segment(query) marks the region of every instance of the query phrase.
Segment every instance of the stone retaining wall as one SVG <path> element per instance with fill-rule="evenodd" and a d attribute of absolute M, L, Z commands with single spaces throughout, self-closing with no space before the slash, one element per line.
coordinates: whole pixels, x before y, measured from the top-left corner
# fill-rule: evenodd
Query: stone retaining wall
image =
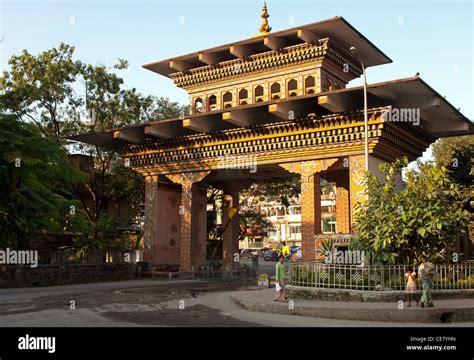
<path fill-rule="evenodd" d="M 242 299 L 233 299 L 239 304 L 247 310 L 274 314 L 289 315 L 296 315 L 328 319 L 383 322 L 420 323 L 455 323 L 470 322 L 474 321 L 474 308 L 430 308 L 424 309 L 418 308 L 414 308 L 410 311 L 402 311 L 397 309 L 395 305 L 393 309 L 383 308 L 357 308 L 331 307 L 331 305 L 314 307 L 310 306 L 296 306 L 290 310 L 287 304 L 276 304 L 247 301 Z"/>
<path fill-rule="evenodd" d="M 286 288 L 290 297 L 298 299 L 313 299 L 331 301 L 348 301 L 371 302 L 394 302 L 405 299 L 405 292 L 401 291 L 378 291 L 346 290 L 342 289 L 314 288 L 289 285 Z M 453 299 L 474 298 L 474 289 L 465 289 L 463 290 L 433 290 L 432 295 L 435 300 Z"/>

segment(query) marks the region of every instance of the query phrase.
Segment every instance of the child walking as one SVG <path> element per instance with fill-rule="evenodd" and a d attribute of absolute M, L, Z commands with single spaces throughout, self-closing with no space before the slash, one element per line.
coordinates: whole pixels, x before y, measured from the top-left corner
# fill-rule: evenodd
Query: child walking
<path fill-rule="evenodd" d="M 408 307 L 411 307 L 411 301 L 413 298 L 416 302 L 417 306 L 419 306 L 419 302 L 418 298 L 416 294 L 417 290 L 416 283 L 416 272 L 413 272 L 409 270 L 405 275 L 406 281 L 406 291 L 405 289 L 407 299 L 408 301 Z"/>

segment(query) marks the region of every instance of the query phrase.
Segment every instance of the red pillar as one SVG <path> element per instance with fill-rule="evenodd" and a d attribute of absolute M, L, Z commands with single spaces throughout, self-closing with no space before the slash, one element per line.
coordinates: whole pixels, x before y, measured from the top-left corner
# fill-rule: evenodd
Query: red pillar
<path fill-rule="evenodd" d="M 349 180 L 348 171 L 344 170 L 341 175 L 336 178 L 336 233 L 349 234 L 350 232 L 350 209 L 349 186 Z"/>
<path fill-rule="evenodd" d="M 193 269 L 199 260 L 196 262 L 194 257 L 196 248 L 196 241 L 201 242 L 203 237 L 198 234 L 203 232 L 199 230 L 201 227 L 201 222 L 204 216 L 198 216 L 199 211 L 202 206 L 202 194 L 196 184 L 205 178 L 211 172 L 207 171 L 166 175 L 171 181 L 182 185 L 181 204 L 180 212 L 181 216 L 181 232 L 180 255 L 180 271 L 188 271 Z"/>
<path fill-rule="evenodd" d="M 192 186 L 188 186 L 182 185 L 181 207 L 180 211 L 182 216 L 181 219 L 181 233 L 180 256 L 180 271 L 187 271 L 191 270 L 192 264 L 192 239 L 191 235 L 192 223 L 192 205 L 193 191 Z"/>
<path fill-rule="evenodd" d="M 302 225 L 302 260 L 305 261 L 315 260 L 316 256 L 316 251 L 315 234 L 321 233 L 321 199 L 320 176 L 317 174 L 308 174 L 301 177 L 301 203 Z"/>
<path fill-rule="evenodd" d="M 192 222 L 192 239 L 193 247 L 192 252 L 194 269 L 204 268 L 206 264 L 207 228 L 207 189 L 193 184 Z"/>
<path fill-rule="evenodd" d="M 144 231 L 144 261 L 151 263 L 155 263 L 156 259 L 155 249 L 156 249 L 157 226 L 158 204 L 158 180 L 157 176 L 147 176 L 145 179 L 145 208 Z"/>

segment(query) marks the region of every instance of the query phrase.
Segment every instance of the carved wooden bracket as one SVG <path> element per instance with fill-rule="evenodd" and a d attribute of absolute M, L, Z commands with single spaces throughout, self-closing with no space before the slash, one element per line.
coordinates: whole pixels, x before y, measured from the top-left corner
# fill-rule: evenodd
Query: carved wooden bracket
<path fill-rule="evenodd" d="M 199 172 L 194 172 L 174 174 L 169 174 L 165 176 L 175 183 L 183 185 L 183 189 L 187 199 L 191 201 L 192 197 L 191 188 L 193 183 L 199 182 L 209 175 L 211 171 L 203 171 Z"/>
<path fill-rule="evenodd" d="M 325 159 L 308 161 L 304 161 L 288 163 L 279 164 L 281 167 L 290 172 L 300 174 L 301 176 L 301 193 L 304 193 L 308 191 L 314 190 L 313 178 L 315 174 L 319 173 L 326 170 L 337 162 L 340 159 L 337 158 L 333 159 Z"/>

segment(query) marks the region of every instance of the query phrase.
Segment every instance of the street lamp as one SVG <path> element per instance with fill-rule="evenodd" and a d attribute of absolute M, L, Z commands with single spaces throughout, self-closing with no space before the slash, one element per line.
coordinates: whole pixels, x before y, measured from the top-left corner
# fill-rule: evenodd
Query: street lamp
<path fill-rule="evenodd" d="M 351 46 L 349 50 L 359 61 L 362 67 L 363 72 L 364 84 L 364 116 L 365 138 L 365 167 L 367 173 L 369 170 L 369 162 L 368 139 L 368 120 L 367 97 L 367 81 L 365 67 L 359 52 L 357 48 L 353 46 Z"/>

